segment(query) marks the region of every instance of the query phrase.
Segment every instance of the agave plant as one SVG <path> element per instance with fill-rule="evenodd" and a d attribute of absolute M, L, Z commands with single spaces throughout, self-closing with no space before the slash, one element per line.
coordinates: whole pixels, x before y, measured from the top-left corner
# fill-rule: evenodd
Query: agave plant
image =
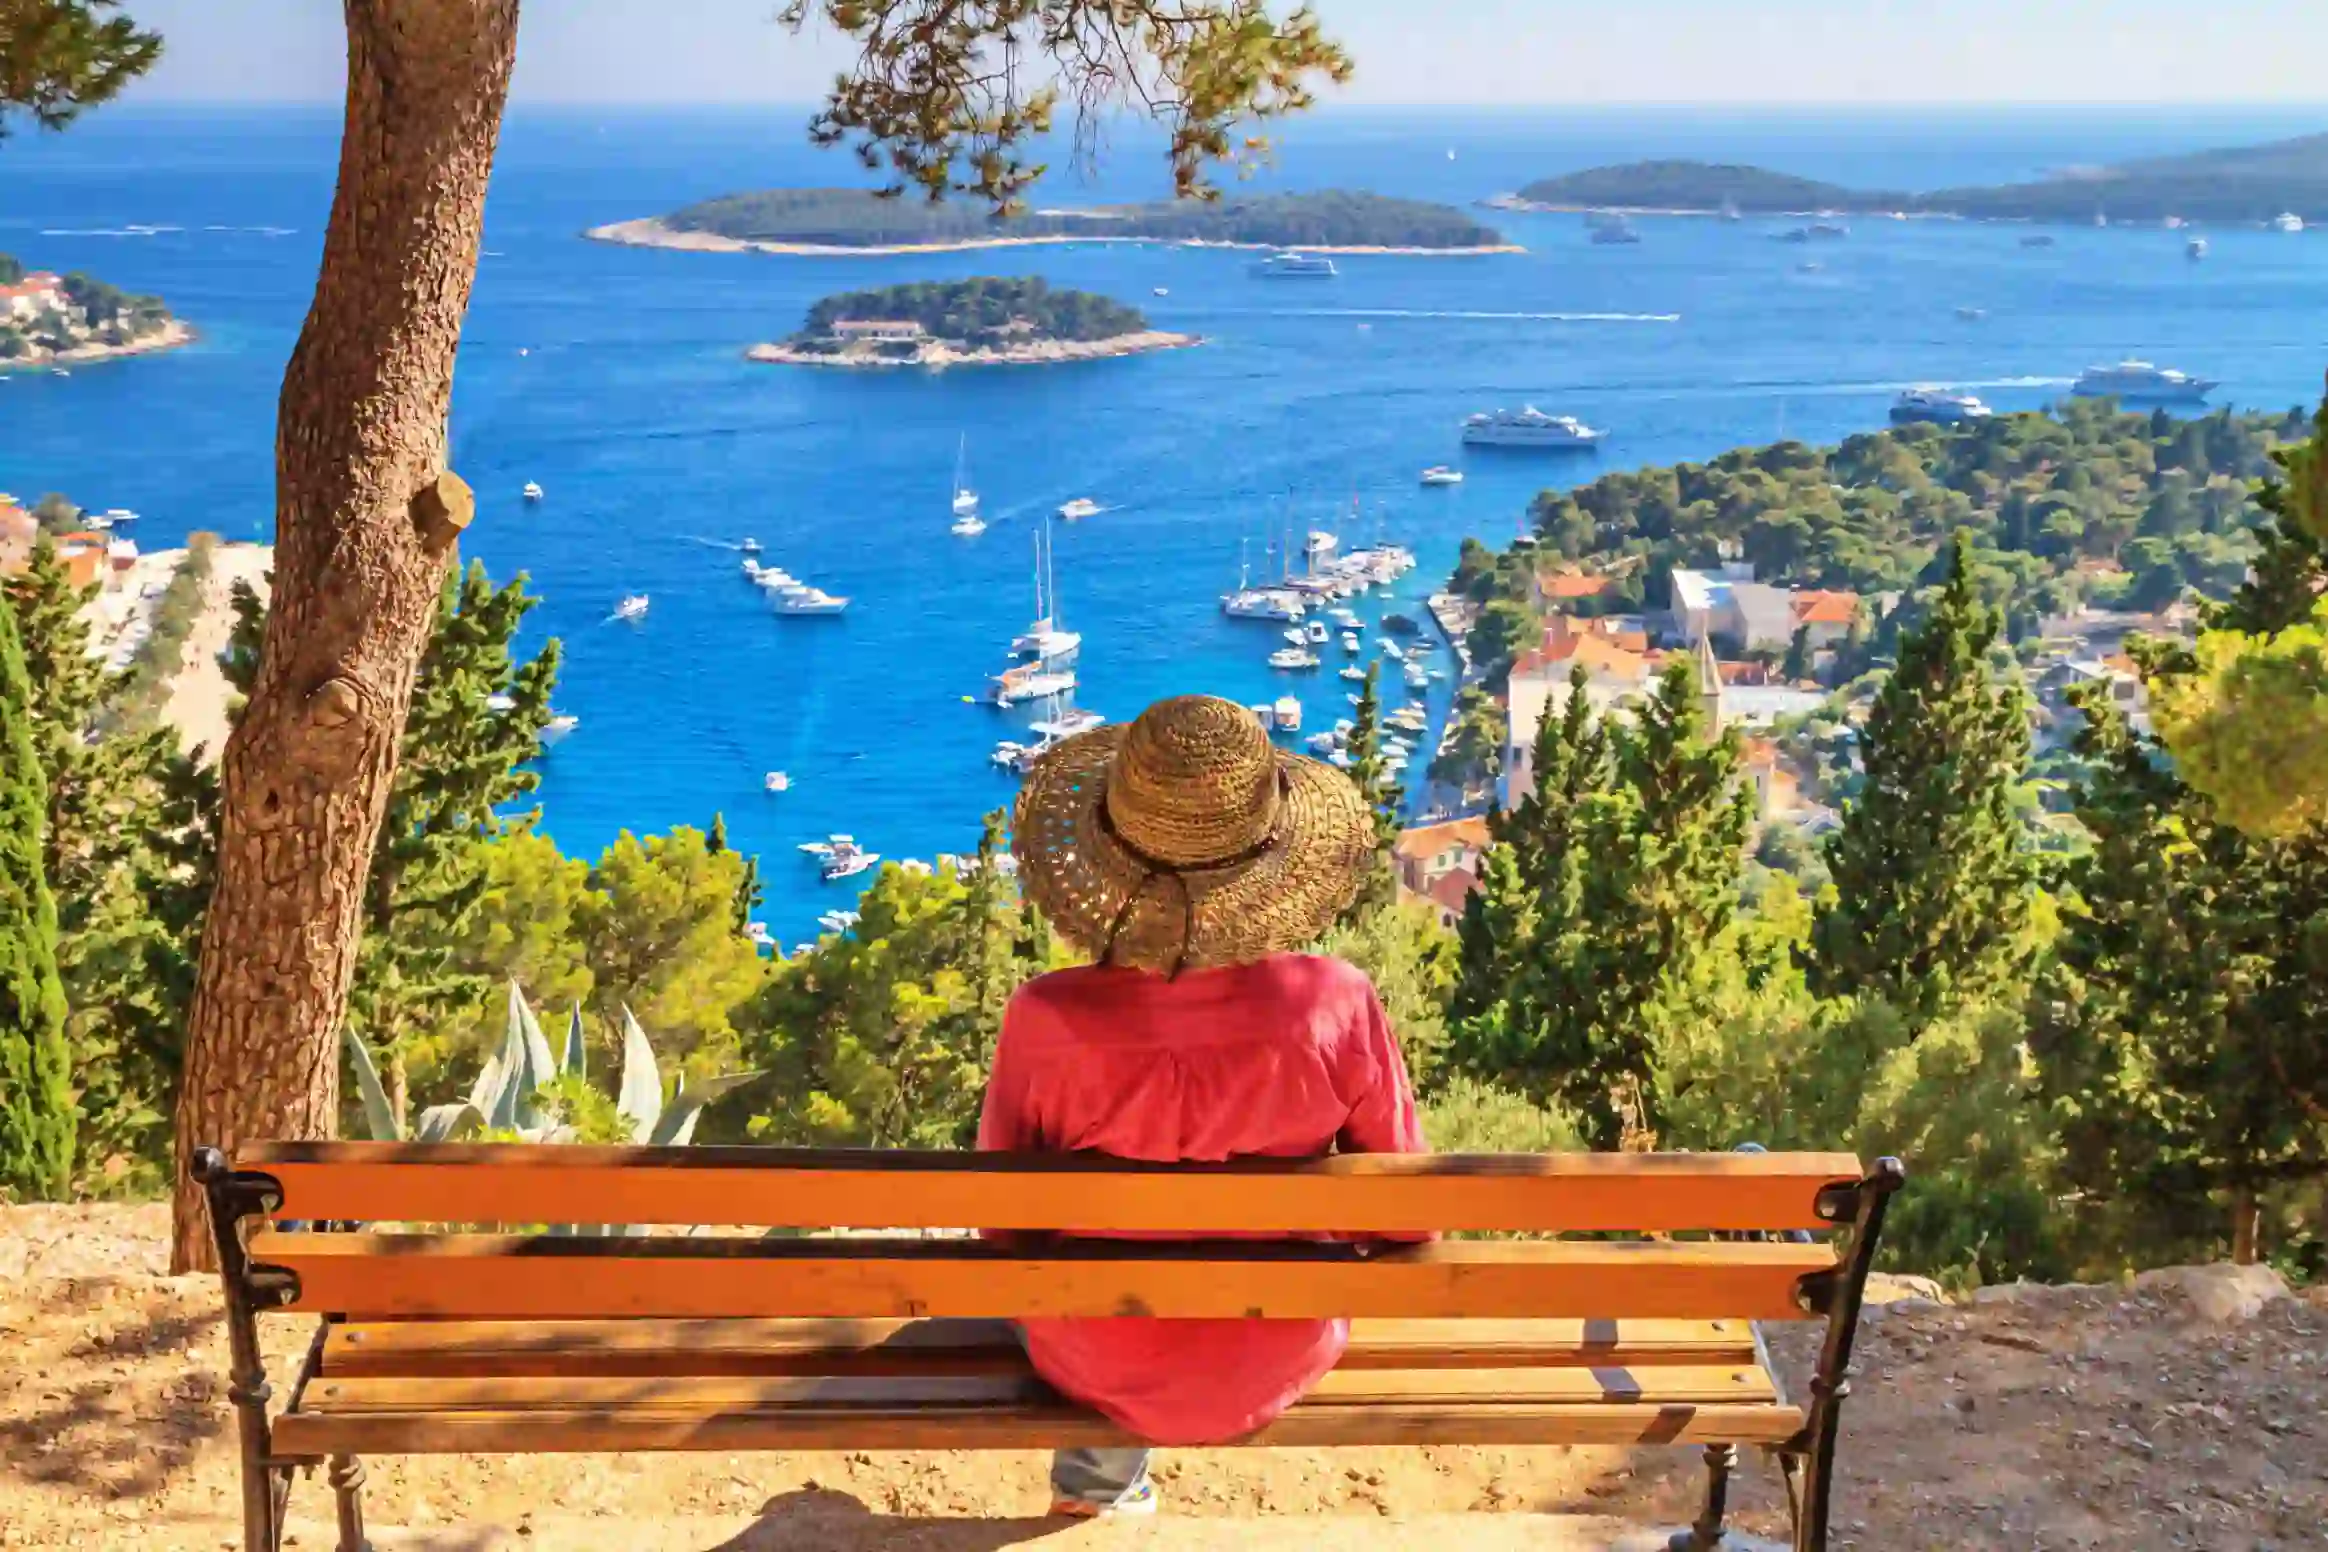
<path fill-rule="evenodd" d="M 521 1142 L 553 1144 L 575 1141 L 575 1133 L 548 1090 L 564 1079 L 586 1080 L 586 1045 L 580 1008 L 572 1009 L 561 1050 L 555 1058 L 535 1015 L 514 980 L 510 985 L 504 1037 L 465 1099 L 424 1109 L 409 1137 L 392 1107 L 367 1046 L 352 1030 L 343 1029 L 343 1042 L 353 1066 L 370 1136 L 375 1141 L 448 1142 L 488 1133 L 514 1136 Z M 688 1146 L 705 1106 L 762 1074 L 755 1072 L 726 1075 L 689 1084 L 683 1072 L 666 1104 L 659 1065 L 648 1038 L 628 1008 L 622 1008 L 622 1061 L 615 1106 L 635 1145 Z"/>

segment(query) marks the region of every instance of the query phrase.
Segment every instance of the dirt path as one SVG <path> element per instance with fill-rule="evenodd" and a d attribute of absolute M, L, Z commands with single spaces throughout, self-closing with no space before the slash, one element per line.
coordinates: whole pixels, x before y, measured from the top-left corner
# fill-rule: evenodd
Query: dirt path
<path fill-rule="evenodd" d="M 2308 1548 L 2328 1544 L 2328 1308 L 2284 1297 L 2244 1319 L 2209 1318 L 2173 1286 L 2132 1290 L 2041 1290 L 1968 1308 L 1904 1307 L 1869 1325 L 1843 1447 L 1838 1548 Z M 417 1543 L 384 1529 L 378 1546 L 543 1552 L 994 1552 L 1011 1546 L 1151 1548 L 1156 1552 L 1492 1552 L 1623 1544 L 1617 1526 L 1678 1525 L 1695 1507 L 1694 1450 L 1430 1449 L 1169 1452 L 1159 1463 L 1167 1515 L 1151 1526 L 1067 1527 L 1043 1519 L 1043 1457 L 1029 1453 L 386 1459 L 371 1462 L 367 1497 L 375 1526 L 425 1532 Z M 0 1545 L 209 1552 L 235 1544 L 237 1489 L 223 1378 L 225 1344 L 213 1281 L 162 1277 L 162 1208 L 0 1209 Z M 1771 1535 L 1783 1524 L 1773 1473 L 1751 1457 L 1738 1495 L 1745 1527 Z M 303 1479 L 292 1493 L 298 1552 L 329 1547 L 327 1488 Z M 307 1334 L 297 1321 L 267 1325 L 279 1388 Z M 1807 1343 L 1781 1337 L 1779 1361 L 1799 1374 Z"/>
<path fill-rule="evenodd" d="M 237 579 L 249 582 L 264 600 L 268 593 L 267 573 L 272 563 L 272 546 L 235 543 L 219 545 L 213 554 L 212 569 L 204 589 L 203 611 L 187 636 L 179 672 L 171 681 L 162 719 L 179 731 L 181 747 L 190 752 L 199 744 L 205 749 L 205 763 L 216 763 L 228 734 L 228 706 L 233 693 L 221 669 L 218 656 L 227 646 L 233 628 L 232 585 Z"/>

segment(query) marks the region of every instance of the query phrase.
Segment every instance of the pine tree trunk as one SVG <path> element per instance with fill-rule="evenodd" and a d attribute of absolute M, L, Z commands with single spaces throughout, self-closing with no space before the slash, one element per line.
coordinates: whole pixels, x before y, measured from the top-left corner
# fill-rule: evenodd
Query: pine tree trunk
<path fill-rule="evenodd" d="M 356 961 L 366 872 L 382 819 L 415 677 L 454 544 L 471 511 L 464 488 L 445 474 L 447 419 L 456 349 L 475 273 L 485 195 L 514 58 L 519 0 L 344 0 L 348 43 L 346 116 L 337 188 L 312 307 L 286 371 L 279 407 L 275 572 L 262 664 L 245 713 L 225 749 L 217 882 L 206 924 L 177 1112 L 173 1271 L 208 1269 L 214 1260 L 201 1199 L 185 1172 L 193 1148 L 333 1134 L 339 1102 L 338 1034 Z"/>
<path fill-rule="evenodd" d="M 2242 1187 L 2234 1191 L 2232 1202 L 2232 1260 L 2235 1265 L 2245 1266 L 2257 1264 L 2260 1252 L 2260 1203 L 2254 1190 Z"/>

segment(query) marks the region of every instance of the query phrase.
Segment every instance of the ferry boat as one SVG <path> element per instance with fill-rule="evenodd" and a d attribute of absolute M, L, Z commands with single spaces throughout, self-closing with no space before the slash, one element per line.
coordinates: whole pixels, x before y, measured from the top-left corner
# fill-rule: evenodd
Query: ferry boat
<path fill-rule="evenodd" d="M 1428 487 L 1445 487 L 1463 484 L 1464 474 L 1460 471 L 1444 465 L 1430 467 L 1421 473 L 1421 483 Z"/>
<path fill-rule="evenodd" d="M 1076 521 L 1089 517 L 1099 515 L 1104 509 L 1095 501 L 1088 498 L 1079 497 L 1064 503 L 1058 510 L 1058 516 L 1069 521 Z"/>
<path fill-rule="evenodd" d="M 2089 367 L 2074 383 L 2071 392 L 2079 396 L 2105 396 L 2155 402 L 2200 402 L 2218 385 L 2214 380 L 2199 378 L 2174 369 L 2163 369 L 2149 362 L 2129 359 L 2113 365 Z"/>
<path fill-rule="evenodd" d="M 1280 251 L 1252 265 L 1252 275 L 1268 278 L 1333 278 L 1339 273 L 1332 259 L 1323 255 L 1294 251 Z"/>
<path fill-rule="evenodd" d="M 1310 670 L 1319 667 L 1321 661 L 1317 655 L 1303 649 L 1288 647 L 1272 653 L 1268 660 L 1269 666 L 1282 671 Z"/>
<path fill-rule="evenodd" d="M 617 605 L 613 617 L 620 620 L 634 623 L 644 619 L 651 604 L 647 594 L 625 596 Z"/>
<path fill-rule="evenodd" d="M 1925 423 L 1951 425 L 1992 418 L 1994 411 L 1976 396 L 1951 393 L 1935 387 L 1911 388 L 1900 394 L 1890 409 L 1890 420 L 1895 424 Z"/>
<path fill-rule="evenodd" d="M 829 594 L 815 587 L 808 587 L 795 592 L 787 592 L 776 601 L 775 609 L 778 614 L 806 616 L 837 616 L 845 612 L 849 603 L 849 598 Z"/>
<path fill-rule="evenodd" d="M 1606 437 L 1605 431 L 1588 426 L 1570 415 L 1548 415 L 1530 405 L 1519 410 L 1474 414 L 1464 424 L 1462 439 L 1466 445 L 1554 449 L 1588 449 Z"/>
<path fill-rule="evenodd" d="M 535 482 L 527 481 L 522 488 L 522 498 L 529 503 L 538 503 L 544 499 L 544 491 L 542 486 Z"/>
<path fill-rule="evenodd" d="M 2302 217 L 2292 212 L 2282 212 L 2269 223 L 2272 229 L 2278 232 L 2292 234 L 2300 234 L 2306 230 L 2306 223 Z"/>

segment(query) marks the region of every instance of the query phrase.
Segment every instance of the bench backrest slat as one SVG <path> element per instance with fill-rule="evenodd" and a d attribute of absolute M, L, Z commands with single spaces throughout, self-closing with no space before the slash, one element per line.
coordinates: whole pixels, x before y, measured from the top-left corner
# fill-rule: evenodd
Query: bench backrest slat
<path fill-rule="evenodd" d="M 1808 1243 L 1502 1241 L 1440 1243 L 1362 1254 L 1353 1247 L 1218 1243 L 1088 1242 L 1023 1251 L 972 1242 L 365 1234 L 267 1230 L 250 1237 L 251 1261 L 293 1273 L 297 1291 L 286 1307 L 360 1320 L 394 1318 L 537 1319 L 763 1317 L 948 1317 L 1151 1316 L 1171 1318 L 1509 1318 L 1800 1319 L 1803 1279 L 1835 1267 L 1832 1249 Z"/>
<path fill-rule="evenodd" d="M 271 1174 L 284 1187 L 280 1219 L 483 1224 L 612 1223 L 800 1228 L 1057 1230 L 1083 1232 L 1243 1233 L 1588 1232 L 1811 1229 L 1830 1226 L 1816 1210 L 1822 1188 L 1857 1183 L 1861 1168 L 1850 1154 L 1345 1155 L 1305 1160 L 1259 1159 L 1208 1165 L 1137 1164 L 1088 1156 L 887 1151 L 304 1143 L 259 1145 L 237 1156 L 236 1167 Z"/>

